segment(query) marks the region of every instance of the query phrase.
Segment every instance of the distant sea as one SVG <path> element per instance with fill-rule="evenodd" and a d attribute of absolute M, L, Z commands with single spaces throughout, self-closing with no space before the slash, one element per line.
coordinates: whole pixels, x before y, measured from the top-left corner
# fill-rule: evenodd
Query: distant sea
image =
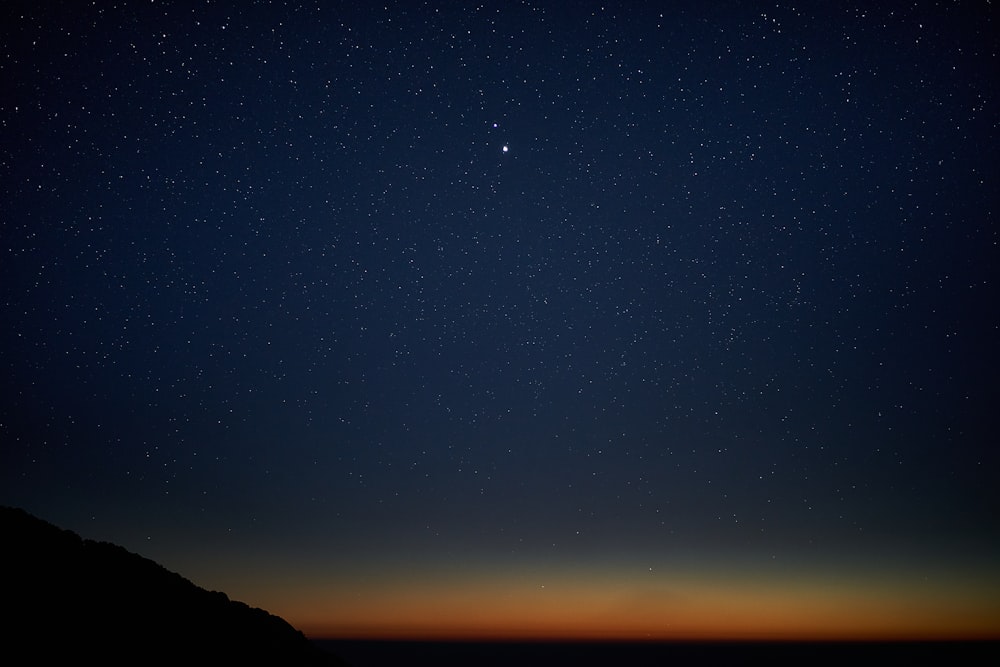
<path fill-rule="evenodd" d="M 520 643 L 381 641 L 314 640 L 319 646 L 335 653 L 354 667 L 383 667 L 405 665 L 512 667 L 567 665 L 575 667 L 589 667 L 627 665 L 632 667 L 696 665 L 700 667 L 743 665 L 828 665 L 841 667 L 854 661 L 886 667 L 897 665 L 1000 665 L 1000 642 L 974 642 L 838 643 L 790 642 L 786 643 L 744 642 L 697 643 L 678 642 L 666 643 L 554 643 L 542 642 Z"/>

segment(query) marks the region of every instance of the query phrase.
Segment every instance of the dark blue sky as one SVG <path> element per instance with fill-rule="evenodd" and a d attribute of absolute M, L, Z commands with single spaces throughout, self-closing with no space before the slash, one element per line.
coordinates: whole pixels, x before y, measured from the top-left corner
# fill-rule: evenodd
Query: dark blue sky
<path fill-rule="evenodd" d="M 863 577 L 880 568 L 962 575 L 989 591 L 1000 588 L 995 406 L 998 365 L 998 35 L 996 10 L 987 3 L 851 3 L 799 9 L 785 3 L 219 3 L 7 3 L 0 27 L 0 308 L 0 500 L 82 533 L 124 544 L 196 579 L 315 628 L 347 632 L 261 584 L 333 570 L 347 578 L 380 562 L 393 577 L 421 579 L 421 566 L 524 571 L 525 561 L 561 570 L 699 562 L 728 573 L 761 559 L 817 577 Z M 344 586 L 316 584 L 333 600 Z"/>

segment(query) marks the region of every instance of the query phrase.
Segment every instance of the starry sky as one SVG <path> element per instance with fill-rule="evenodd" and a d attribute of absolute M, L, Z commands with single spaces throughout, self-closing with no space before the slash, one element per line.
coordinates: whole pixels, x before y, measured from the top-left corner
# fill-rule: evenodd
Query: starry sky
<path fill-rule="evenodd" d="M 999 16 L 989 2 L 510 2 L 9 2 L 0 11 L 0 500 L 88 537 L 120 543 L 209 588 L 272 611 L 316 637 L 808 638 L 1000 636 L 1000 535 L 996 419 L 1000 290 L 998 234 Z"/>

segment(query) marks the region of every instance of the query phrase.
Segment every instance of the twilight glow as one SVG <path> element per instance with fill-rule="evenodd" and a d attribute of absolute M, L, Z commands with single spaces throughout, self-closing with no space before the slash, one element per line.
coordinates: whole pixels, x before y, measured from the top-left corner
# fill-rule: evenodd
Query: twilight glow
<path fill-rule="evenodd" d="M 1 3 L 0 32 L 0 501 L 90 538 L 119 543 L 207 587 L 280 615 L 315 638 L 783 639 L 1000 638 L 1000 495 L 996 413 L 1000 352 L 1000 159 L 1000 31 L 990 2 L 932 3 L 579 2 L 290 2 Z"/>
<path fill-rule="evenodd" d="M 969 582 L 944 582 L 918 590 L 899 582 L 852 581 L 841 578 L 779 579 L 723 577 L 661 576 L 612 577 L 580 571 L 569 576 L 544 576 L 545 584 L 534 584 L 539 576 L 509 574 L 473 579 L 450 577 L 427 581 L 391 580 L 369 587 L 347 584 L 325 590 L 323 596 L 287 600 L 288 616 L 312 636 L 387 638 L 635 640 L 766 640 L 969 639 L 996 638 L 1000 611 L 996 586 L 984 592 Z"/>

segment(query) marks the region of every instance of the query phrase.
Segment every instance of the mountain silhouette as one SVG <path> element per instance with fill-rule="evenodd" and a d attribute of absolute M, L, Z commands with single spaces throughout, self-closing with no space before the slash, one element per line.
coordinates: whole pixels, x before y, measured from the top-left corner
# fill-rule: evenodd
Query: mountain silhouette
<path fill-rule="evenodd" d="M 0 659 L 4 664 L 59 664 L 64 660 L 82 661 L 93 658 L 103 665 L 170 664 L 181 662 L 199 664 L 337 666 L 346 663 L 318 647 L 284 620 L 265 611 L 228 598 L 224 593 L 207 591 L 154 562 L 110 543 L 87 540 L 70 531 L 62 530 L 19 509 L 0 506 L 0 560 L 3 612 Z"/>

